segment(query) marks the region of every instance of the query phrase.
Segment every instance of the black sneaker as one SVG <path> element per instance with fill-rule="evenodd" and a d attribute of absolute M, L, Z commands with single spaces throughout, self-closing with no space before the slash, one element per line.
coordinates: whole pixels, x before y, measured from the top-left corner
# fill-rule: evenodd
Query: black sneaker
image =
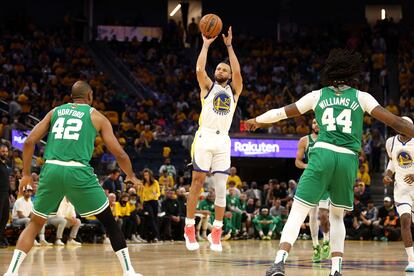
<path fill-rule="evenodd" d="M 284 262 L 282 261 L 278 263 L 274 263 L 268 268 L 266 272 L 266 276 L 283 276 L 285 275 Z"/>
<path fill-rule="evenodd" d="M 336 270 L 334 274 L 329 274 L 329 276 L 341 276 L 343 275 L 339 272 L 337 271 Z"/>

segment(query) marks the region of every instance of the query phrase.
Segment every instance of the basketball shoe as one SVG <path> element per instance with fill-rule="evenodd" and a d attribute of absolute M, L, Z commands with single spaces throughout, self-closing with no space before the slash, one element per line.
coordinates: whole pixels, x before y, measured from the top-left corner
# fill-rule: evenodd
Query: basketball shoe
<path fill-rule="evenodd" d="M 321 254 L 321 248 L 319 244 L 318 245 L 313 247 L 313 251 L 312 262 L 315 263 L 319 263 L 321 260 L 322 259 Z"/>
<path fill-rule="evenodd" d="M 213 227 L 211 232 L 208 236 L 208 240 L 210 243 L 210 249 L 213 251 L 221 252 L 222 250 L 221 240 L 222 228 L 214 227 Z"/>
<path fill-rule="evenodd" d="M 284 264 L 282 260 L 281 262 L 277 263 L 273 263 L 267 270 L 266 272 L 266 276 L 284 276 L 285 274 Z"/>
<path fill-rule="evenodd" d="M 195 230 L 195 226 L 193 225 L 186 225 L 184 230 L 185 232 L 184 236 L 186 243 L 186 248 L 191 251 L 199 249 L 199 245 L 196 239 Z"/>
<path fill-rule="evenodd" d="M 408 262 L 410 263 L 406 266 L 405 271 L 406 272 L 414 272 L 414 262 Z"/>
<path fill-rule="evenodd" d="M 324 241 L 321 247 L 321 251 L 320 249 L 321 255 L 321 259 L 323 260 L 330 259 L 331 256 L 330 251 L 330 245 L 329 241 Z"/>

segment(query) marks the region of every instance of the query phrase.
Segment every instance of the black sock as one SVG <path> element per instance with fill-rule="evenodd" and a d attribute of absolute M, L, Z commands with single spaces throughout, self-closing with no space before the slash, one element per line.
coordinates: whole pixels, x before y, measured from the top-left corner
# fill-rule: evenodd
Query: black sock
<path fill-rule="evenodd" d="M 103 224 L 106 230 L 106 232 L 109 237 L 112 247 L 115 252 L 119 251 L 121 249 L 126 248 L 126 243 L 125 238 L 121 230 L 118 226 L 112 214 L 110 207 L 108 206 L 104 211 L 97 215 L 96 216 L 99 221 Z"/>

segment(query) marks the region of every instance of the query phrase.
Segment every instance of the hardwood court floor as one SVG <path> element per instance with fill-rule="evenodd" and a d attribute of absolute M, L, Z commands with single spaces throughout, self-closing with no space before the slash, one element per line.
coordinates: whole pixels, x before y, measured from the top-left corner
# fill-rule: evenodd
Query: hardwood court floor
<path fill-rule="evenodd" d="M 202 243 L 199 251 L 187 252 L 183 243 L 141 244 L 129 246 L 132 262 L 136 270 L 146 276 L 156 276 L 160 275 L 175 276 L 205 275 L 220 276 L 263 276 L 268 265 L 274 260 L 276 247 L 279 241 L 234 241 L 223 243 L 224 249 L 222 253 L 215 253 L 210 251 L 207 243 Z M 33 249 L 26 258 L 20 270 L 20 275 L 48 276 L 65 275 L 101 275 L 122 276 L 118 260 L 112 251 L 110 245 L 85 245 L 81 247 L 38 247 Z M 414 273 L 403 273 L 406 262 L 404 247 L 401 242 L 360 242 L 346 241 L 346 257 L 343 271 L 344 275 L 384 276 L 393 275 L 407 275 L 414 276 Z M 310 259 L 312 245 L 310 241 L 298 241 L 290 255 L 286 267 L 288 276 L 300 275 L 325 276 L 329 275 L 330 262 L 313 265 Z M 14 248 L 0 249 L 0 275 L 6 271 L 9 262 Z"/>

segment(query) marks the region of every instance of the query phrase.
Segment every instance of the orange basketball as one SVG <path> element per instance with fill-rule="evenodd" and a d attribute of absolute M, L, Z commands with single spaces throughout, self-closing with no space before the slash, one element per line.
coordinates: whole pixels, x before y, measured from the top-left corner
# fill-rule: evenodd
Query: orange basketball
<path fill-rule="evenodd" d="M 199 28 L 201 33 L 208 38 L 211 38 L 216 36 L 219 35 L 222 29 L 222 20 L 217 15 L 213 14 L 207 14 L 202 17 L 199 24 Z"/>

